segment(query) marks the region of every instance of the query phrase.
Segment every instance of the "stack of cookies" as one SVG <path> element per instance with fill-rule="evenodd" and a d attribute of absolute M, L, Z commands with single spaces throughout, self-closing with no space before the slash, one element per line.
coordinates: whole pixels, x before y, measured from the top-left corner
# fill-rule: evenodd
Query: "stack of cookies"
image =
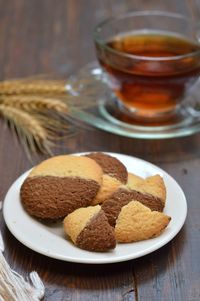
<path fill-rule="evenodd" d="M 44 161 L 34 168 L 25 180 L 21 188 L 21 201 L 26 211 L 32 216 L 41 220 L 50 221 L 56 221 L 59 219 L 63 219 L 64 230 L 66 234 L 66 238 L 71 240 L 75 245 L 83 249 L 91 251 L 105 251 L 116 248 L 116 243 L 125 243 L 134 242 L 151 238 L 159 235 L 167 226 L 171 218 L 162 212 L 165 206 L 166 196 L 166 189 L 163 179 L 158 174 L 144 179 L 136 175 L 127 172 L 126 167 L 116 158 L 104 153 L 91 153 L 84 156 L 80 156 L 66 155 L 54 157 Z"/>

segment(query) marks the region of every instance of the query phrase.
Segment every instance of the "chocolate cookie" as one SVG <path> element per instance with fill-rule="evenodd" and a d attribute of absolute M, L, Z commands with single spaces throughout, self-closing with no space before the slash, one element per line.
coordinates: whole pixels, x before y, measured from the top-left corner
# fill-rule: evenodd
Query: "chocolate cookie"
<path fill-rule="evenodd" d="M 124 184 L 128 183 L 127 182 L 128 175 L 126 167 L 116 158 L 106 154 L 99 152 L 87 154 L 86 156 L 94 160 L 100 165 L 103 170 L 103 173 L 108 175 L 116 179 L 120 182 Z"/>
<path fill-rule="evenodd" d="M 90 205 L 97 193 L 101 185 L 103 172 L 100 166 L 93 160 L 89 158 L 67 155 L 54 157 L 44 161 L 34 168 L 24 182 L 20 190 L 22 204 L 27 212 L 31 215 L 41 219 L 55 220 L 64 217 L 76 209 Z"/>
<path fill-rule="evenodd" d="M 125 243 L 134 242 L 148 239 L 160 235 L 162 231 L 166 228 L 169 223 L 171 219 L 170 217 L 162 213 L 163 212 L 152 211 L 148 208 L 139 202 L 135 201 L 131 201 L 126 205 L 122 208 L 117 219 L 115 229 L 115 233 L 117 241 Z"/>
<path fill-rule="evenodd" d="M 83 249 L 91 251 L 106 251 L 115 248 L 116 244 L 116 241 L 114 233 L 114 229 L 110 226 L 106 217 L 104 213 L 99 205 L 95 206 L 91 206 L 86 208 L 80 208 L 76 210 L 67 216 L 64 220 L 64 230 L 66 234 L 70 237 L 74 244 Z"/>
<path fill-rule="evenodd" d="M 94 205 L 103 203 L 105 199 L 106 199 L 110 196 L 122 185 L 127 183 L 128 174 L 125 166 L 116 158 L 106 154 L 102 153 L 91 153 L 86 156 L 94 160 L 100 165 L 103 170 L 103 180 L 102 185 L 97 195 L 93 201 L 92 204 Z"/>

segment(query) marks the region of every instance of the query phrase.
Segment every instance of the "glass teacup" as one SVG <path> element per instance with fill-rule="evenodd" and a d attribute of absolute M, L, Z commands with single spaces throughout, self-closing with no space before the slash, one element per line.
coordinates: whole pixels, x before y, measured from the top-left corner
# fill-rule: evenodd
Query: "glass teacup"
<path fill-rule="evenodd" d="M 181 15 L 172 13 L 155 11 L 144 11 L 131 13 L 107 20 L 96 27 L 94 36 L 98 60 L 104 71 L 104 76 L 109 86 L 115 94 L 119 105 L 119 109 L 135 120 L 139 120 L 149 122 L 166 120 L 179 113 L 186 97 L 187 93 L 197 80 L 200 74 L 200 46 L 198 38 L 198 32 L 196 24 L 191 20 Z"/>

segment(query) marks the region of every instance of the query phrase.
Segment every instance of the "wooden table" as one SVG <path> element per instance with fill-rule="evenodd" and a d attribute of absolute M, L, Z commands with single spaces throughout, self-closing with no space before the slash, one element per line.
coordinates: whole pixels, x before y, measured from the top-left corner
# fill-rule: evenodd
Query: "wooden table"
<path fill-rule="evenodd" d="M 122 153 L 142 158 L 156 164 L 164 169 L 176 179 L 183 189 L 186 195 L 188 203 L 188 215 L 185 225 L 177 236 L 165 246 L 151 254 L 135 260 L 116 264 L 100 265 L 86 265 L 63 262 L 45 257 L 30 250 L 17 241 L 7 229 L 1 215 L 0 224 L 6 247 L 5 255 L 12 268 L 25 276 L 32 270 L 38 271 L 46 287 L 45 300 L 50 301 L 72 300 L 93 301 L 116 301 L 121 300 L 128 301 L 169 301 L 200 301 L 200 258 L 199 254 L 200 244 L 200 187 L 199 183 L 200 175 L 200 134 L 185 138 L 149 141 L 125 138 L 94 129 L 90 134 L 90 139 L 87 138 L 87 130 L 79 131 L 75 136 L 65 140 L 62 149 L 59 153 L 70 153 L 80 151 L 91 151 L 96 150 Z M 183 13 L 187 15 L 192 14 L 194 18 L 198 17 L 200 6 L 198 1 L 145 1 L 125 1 L 61 0 L 57 1 L 49 0 L 12 0 L 0 0 L 0 75 L 1 79 L 25 76 L 44 73 L 56 73 L 66 77 L 95 58 L 92 36 L 92 31 L 95 24 L 107 16 L 131 9 L 164 9 Z M 0 195 L 3 200 L 8 188 L 17 177 L 32 166 L 19 145 L 13 143 L 13 139 L 9 131 L 5 129 L 1 120 L 0 127 Z M 44 159 L 40 157 L 38 161 Z"/>

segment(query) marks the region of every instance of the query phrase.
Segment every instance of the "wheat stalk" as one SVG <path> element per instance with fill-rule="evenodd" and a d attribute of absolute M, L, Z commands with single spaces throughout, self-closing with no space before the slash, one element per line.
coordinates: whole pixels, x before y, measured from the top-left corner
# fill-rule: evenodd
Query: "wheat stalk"
<path fill-rule="evenodd" d="M 8 80 L 0 82 L 0 94 L 3 95 L 9 95 L 28 94 L 32 95 L 36 94 L 49 95 L 59 95 L 66 94 L 65 82 L 61 80 L 44 80 L 46 81 L 38 80 L 27 81 L 25 80 Z"/>
<path fill-rule="evenodd" d="M 9 96 L 5 95 L 0 97 L 0 104 L 2 104 L 6 106 L 9 106 L 21 109 L 22 110 L 30 112 L 37 111 L 41 111 L 46 110 L 51 111 L 49 110 L 59 113 L 68 113 L 69 109 L 67 103 L 59 99 L 51 98 L 45 98 L 42 96 L 21 95 L 13 95 Z"/>
<path fill-rule="evenodd" d="M 63 101 L 59 99 L 49 98 L 45 98 L 41 96 L 22 95 L 0 96 L 0 105 L 3 105 L 5 111 L 5 107 L 9 107 L 17 109 L 21 113 L 26 112 L 30 113 L 38 121 L 39 121 L 41 126 L 48 130 L 48 139 L 54 141 L 52 140 L 57 140 L 57 133 L 62 134 L 62 138 L 66 132 L 68 137 L 69 130 L 68 119 L 67 117 L 69 113 L 69 106 Z M 36 132 L 38 129 L 36 126 Z M 17 121 L 16 124 L 17 127 Z"/>
<path fill-rule="evenodd" d="M 0 105 L 0 115 L 4 117 L 8 122 L 10 126 L 10 128 L 16 132 L 19 138 L 24 145 L 28 155 L 29 149 L 33 152 L 35 152 L 37 147 L 41 152 L 46 152 L 51 153 L 49 148 L 50 144 L 49 141 L 48 132 L 45 128 L 43 124 L 37 118 L 31 114 L 23 111 L 17 108 L 12 107 L 1 104 Z"/>
<path fill-rule="evenodd" d="M 20 141 L 23 145 L 28 156 L 31 160 L 30 154 L 39 150 L 43 153 L 51 153 L 51 146 L 55 146 L 54 142 L 65 135 L 69 137 L 75 133 L 76 125 L 80 128 L 84 125 L 71 116 L 71 109 L 81 110 L 96 105 L 96 97 L 98 90 L 98 85 L 94 84 L 93 80 L 84 76 L 83 78 L 74 80 L 73 78 L 69 79 L 67 83 L 62 80 L 40 80 L 31 78 L 27 80 L 22 79 L 18 80 L 7 80 L 0 83 L 0 115 L 6 120 L 7 120 L 10 127 L 17 135 Z"/>
<path fill-rule="evenodd" d="M 30 98 L 34 96 L 47 98 L 51 97 L 50 98 L 61 101 L 61 99 L 69 105 L 81 109 L 83 109 L 97 105 L 96 104 L 96 97 L 99 93 L 99 89 L 102 94 L 103 86 L 98 83 L 98 85 L 94 82 L 93 78 L 85 76 L 80 79 L 73 80 L 73 78 L 69 79 L 67 83 L 62 80 L 40 80 L 32 79 L 26 80 L 22 79 L 16 80 L 7 80 L 0 82 L 0 94 L 1 98 L 9 97 L 13 96 L 25 96 L 21 102 L 25 101 L 25 97 Z"/>

